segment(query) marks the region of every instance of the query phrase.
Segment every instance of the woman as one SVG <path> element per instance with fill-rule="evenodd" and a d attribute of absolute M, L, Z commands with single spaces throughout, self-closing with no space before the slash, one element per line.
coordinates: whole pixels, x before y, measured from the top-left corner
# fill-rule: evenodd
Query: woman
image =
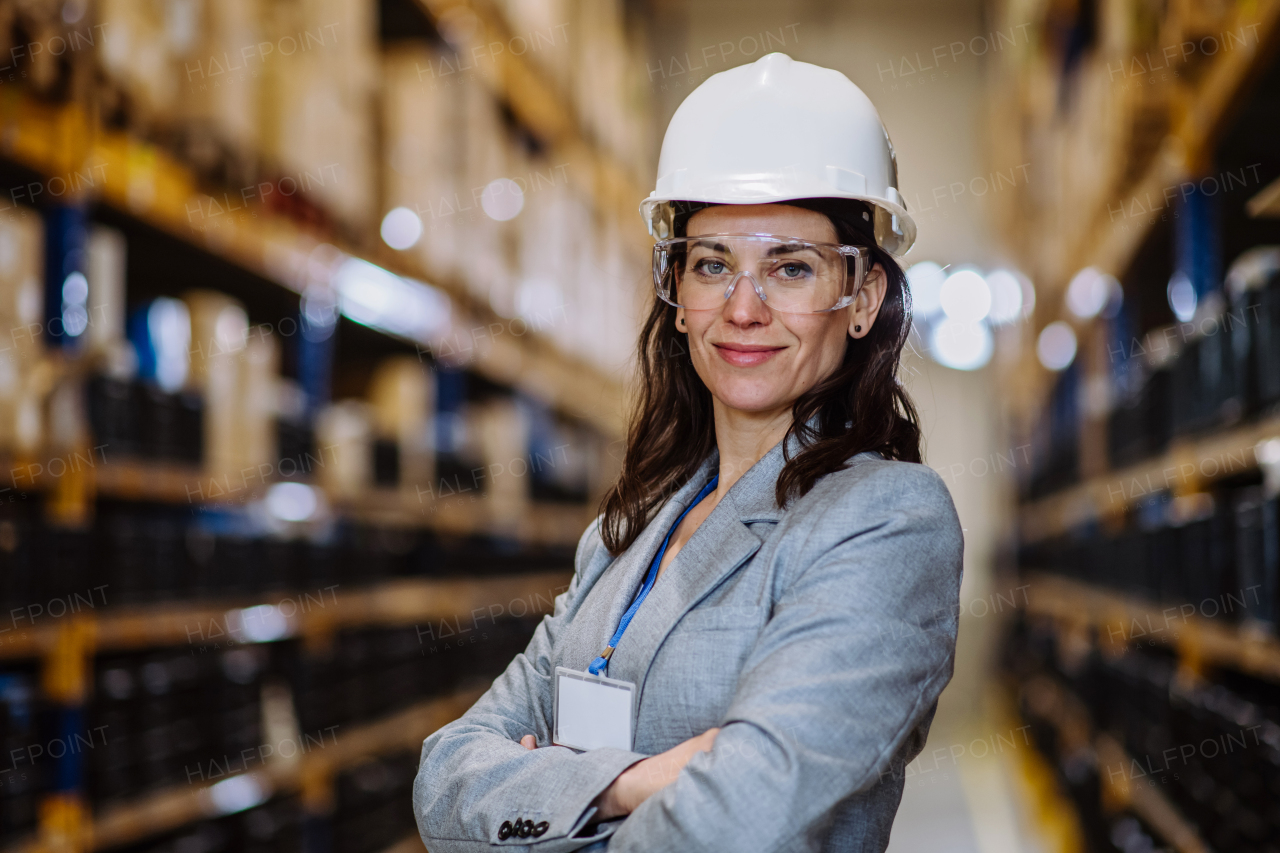
<path fill-rule="evenodd" d="M 660 159 L 658 188 L 641 207 L 655 236 L 655 301 L 640 338 L 640 400 L 629 434 L 622 474 L 579 543 L 573 580 L 531 642 L 468 713 L 424 741 L 414 805 L 423 840 L 433 853 L 526 844 L 537 850 L 804 851 L 884 850 L 903 787 L 903 767 L 922 747 L 938 696 L 952 674 L 962 542 L 954 507 L 938 475 L 921 463 L 916 412 L 894 375 L 911 320 L 905 277 L 891 254 L 909 249 L 915 230 L 898 196 L 892 148 L 870 101 L 841 74 L 775 54 L 711 77 L 686 99 L 670 123 Z"/>

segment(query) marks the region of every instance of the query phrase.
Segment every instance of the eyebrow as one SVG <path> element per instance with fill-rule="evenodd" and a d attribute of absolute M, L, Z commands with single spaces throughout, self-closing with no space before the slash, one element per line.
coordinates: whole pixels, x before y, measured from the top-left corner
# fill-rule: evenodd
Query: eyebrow
<path fill-rule="evenodd" d="M 810 248 L 807 244 L 799 242 L 794 242 L 774 247 L 766 252 L 766 257 L 773 257 L 784 254 L 805 250 Z"/>
<path fill-rule="evenodd" d="M 691 244 L 691 248 L 705 248 L 713 251 L 730 252 L 729 248 L 724 244 L 703 239 L 699 239 Z"/>
<path fill-rule="evenodd" d="M 778 245 L 770 249 L 765 253 L 766 257 L 773 257 L 798 251 L 810 249 L 809 244 L 799 241 Z M 723 243 L 702 239 L 698 239 L 690 245 L 694 248 L 706 248 L 714 251 L 727 252 L 731 253 L 731 249 Z"/>

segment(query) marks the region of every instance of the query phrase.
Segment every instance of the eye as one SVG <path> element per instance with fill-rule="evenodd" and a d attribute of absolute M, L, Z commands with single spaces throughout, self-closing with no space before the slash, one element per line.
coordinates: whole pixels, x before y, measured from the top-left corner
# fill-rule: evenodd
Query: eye
<path fill-rule="evenodd" d="M 809 276 L 812 271 L 808 264 L 800 261 L 781 261 L 775 269 L 775 274 L 784 281 L 794 281 L 802 279 Z"/>
<path fill-rule="evenodd" d="M 715 258 L 705 258 L 696 262 L 694 266 L 695 271 L 705 275 L 714 276 L 724 275 L 727 270 L 727 266 L 723 260 Z"/>

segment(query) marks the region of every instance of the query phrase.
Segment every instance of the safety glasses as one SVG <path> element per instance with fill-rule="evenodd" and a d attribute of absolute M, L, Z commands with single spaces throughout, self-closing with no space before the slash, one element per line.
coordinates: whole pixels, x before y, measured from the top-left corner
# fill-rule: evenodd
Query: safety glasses
<path fill-rule="evenodd" d="M 805 241 L 776 235 L 748 234 L 714 234 L 662 240 L 654 246 L 653 275 L 658 296 L 668 303 L 689 310 L 720 309 L 742 279 L 747 278 L 758 297 L 773 310 L 785 313 L 810 314 L 834 311 L 852 305 L 866 275 L 870 252 L 862 247 Z"/>

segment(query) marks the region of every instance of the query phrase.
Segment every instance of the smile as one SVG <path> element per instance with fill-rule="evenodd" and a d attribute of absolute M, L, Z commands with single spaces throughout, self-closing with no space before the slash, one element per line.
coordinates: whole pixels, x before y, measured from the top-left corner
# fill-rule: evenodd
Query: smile
<path fill-rule="evenodd" d="M 724 360 L 733 366 L 746 367 L 754 366 L 764 363 L 785 348 L 754 345 L 736 344 L 715 344 L 715 349 Z"/>

